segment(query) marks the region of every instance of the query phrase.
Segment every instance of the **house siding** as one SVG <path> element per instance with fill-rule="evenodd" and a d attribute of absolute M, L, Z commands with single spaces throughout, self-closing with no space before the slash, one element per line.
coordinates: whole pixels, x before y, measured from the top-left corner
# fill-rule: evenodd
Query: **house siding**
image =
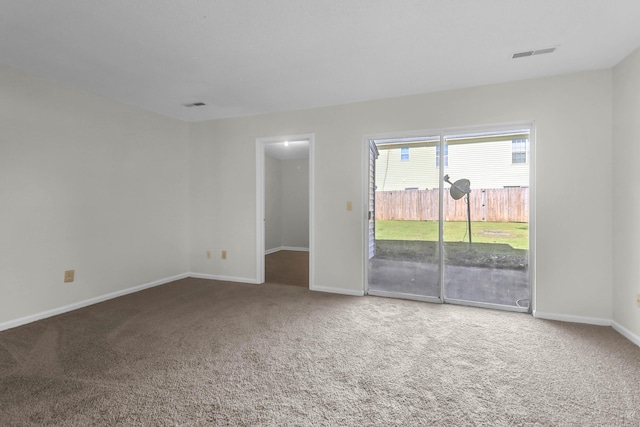
<path fill-rule="evenodd" d="M 451 143 L 448 148 L 448 164 L 444 170 L 450 176 L 452 181 L 465 178 L 470 180 L 472 188 L 479 188 L 488 189 L 510 187 L 529 187 L 529 163 L 512 164 L 512 145 L 511 140 L 476 143 Z M 377 191 L 391 191 L 404 190 L 408 188 L 429 189 L 439 188 L 439 171 L 436 165 L 436 146 L 431 146 L 410 147 L 408 161 L 400 161 L 400 147 L 386 148 L 379 148 L 380 154 L 377 165 L 376 175 Z"/>
<path fill-rule="evenodd" d="M 396 147 L 389 149 L 379 149 L 380 154 L 376 164 L 376 191 L 404 190 L 408 188 L 416 188 L 421 189 L 434 188 L 438 188 L 438 170 L 435 166 L 435 146 L 430 147 L 409 147 L 409 160 L 401 161 L 401 147 Z"/>

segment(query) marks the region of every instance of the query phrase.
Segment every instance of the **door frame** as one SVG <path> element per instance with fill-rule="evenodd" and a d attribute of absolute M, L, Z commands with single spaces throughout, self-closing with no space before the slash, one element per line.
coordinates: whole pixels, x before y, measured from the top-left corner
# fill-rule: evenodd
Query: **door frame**
<path fill-rule="evenodd" d="M 281 143 L 286 141 L 309 140 L 309 156 L 308 160 L 309 164 L 309 289 L 313 288 L 315 274 L 314 263 L 315 248 L 314 241 L 314 203 L 315 175 L 314 171 L 315 133 L 304 134 L 288 135 L 256 138 L 256 284 L 263 284 L 265 281 L 265 148 L 266 144 Z"/>
<path fill-rule="evenodd" d="M 370 141 L 378 139 L 405 138 L 440 135 L 440 164 L 443 165 L 444 150 L 442 146 L 446 135 L 507 131 L 515 129 L 529 129 L 529 254 L 529 274 L 530 304 L 527 313 L 533 313 L 536 309 L 536 193 L 535 185 L 536 179 L 536 148 L 535 121 L 523 121 L 488 125 L 446 128 L 426 130 L 391 132 L 372 134 L 363 136 L 362 151 L 362 180 L 363 232 L 363 290 L 365 295 L 370 294 L 369 289 L 368 259 L 369 231 L 368 211 L 369 201 L 369 183 Z M 414 296 L 407 296 L 406 298 L 424 301 L 442 303 L 451 302 L 456 304 L 490 308 L 498 308 L 509 312 L 508 306 L 444 299 L 444 255 L 442 250 L 443 224 L 441 220 L 439 226 L 440 254 L 440 293 L 439 298 Z M 439 214 L 441 219 L 443 214 L 443 182 L 444 170 L 441 166 L 439 173 L 440 179 L 440 199 Z M 378 296 L 401 297 L 394 294 L 381 292 L 374 292 Z"/>

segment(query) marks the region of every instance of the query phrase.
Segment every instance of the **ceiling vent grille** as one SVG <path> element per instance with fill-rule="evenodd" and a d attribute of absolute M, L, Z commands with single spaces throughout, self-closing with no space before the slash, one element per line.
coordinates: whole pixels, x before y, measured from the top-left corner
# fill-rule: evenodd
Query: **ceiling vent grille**
<path fill-rule="evenodd" d="M 513 53 L 511 57 L 511 59 L 515 59 L 539 55 L 553 53 L 556 49 L 556 47 L 549 47 L 551 48 L 547 48 L 535 50 L 531 50 Z"/>
<path fill-rule="evenodd" d="M 553 47 L 549 48 L 541 49 L 534 51 L 534 55 L 538 55 L 543 54 L 553 53 L 556 49 L 555 47 Z"/>

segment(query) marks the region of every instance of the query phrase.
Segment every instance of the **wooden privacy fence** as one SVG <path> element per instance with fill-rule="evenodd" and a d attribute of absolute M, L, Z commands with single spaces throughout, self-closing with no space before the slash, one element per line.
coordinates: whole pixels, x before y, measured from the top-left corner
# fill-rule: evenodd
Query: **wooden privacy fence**
<path fill-rule="evenodd" d="M 471 216 L 471 221 L 506 222 L 529 222 L 529 188 L 505 188 L 503 189 L 472 189 L 470 194 Z M 376 201 L 375 206 L 376 220 L 432 220 L 437 221 L 439 217 L 439 189 L 427 190 L 379 191 L 375 193 Z M 456 200 L 451 199 L 448 189 L 444 195 L 444 221 L 467 221 L 466 197 Z"/>

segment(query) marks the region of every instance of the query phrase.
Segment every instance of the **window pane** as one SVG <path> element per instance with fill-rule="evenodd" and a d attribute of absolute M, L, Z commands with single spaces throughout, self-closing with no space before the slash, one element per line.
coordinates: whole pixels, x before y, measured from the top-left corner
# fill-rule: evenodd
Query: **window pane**
<path fill-rule="evenodd" d="M 527 163 L 527 145 L 528 139 L 517 139 L 512 141 L 512 163 Z"/>
<path fill-rule="evenodd" d="M 444 166 L 448 168 L 448 146 L 446 143 L 444 146 Z M 435 148 L 436 148 L 436 168 L 440 167 L 440 146 L 437 145 Z"/>
<path fill-rule="evenodd" d="M 519 152 L 516 152 L 512 153 L 512 163 L 526 163 L 526 153 Z"/>

